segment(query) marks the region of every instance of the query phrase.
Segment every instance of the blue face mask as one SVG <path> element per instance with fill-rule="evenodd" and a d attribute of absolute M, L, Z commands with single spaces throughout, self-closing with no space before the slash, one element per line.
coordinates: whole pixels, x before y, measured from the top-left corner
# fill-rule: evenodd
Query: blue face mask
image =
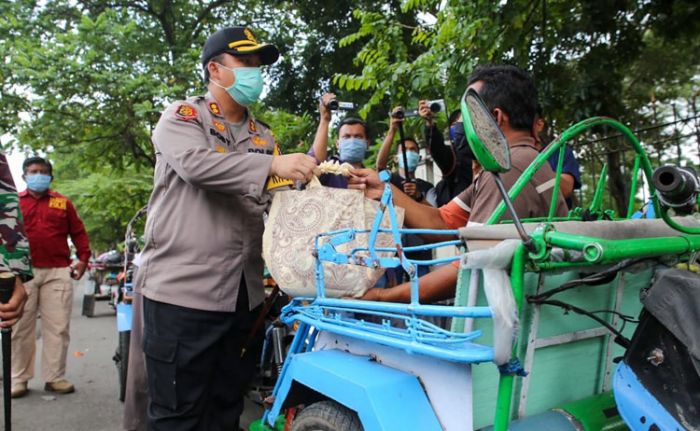
<path fill-rule="evenodd" d="M 31 175 L 27 175 L 25 178 L 28 188 L 33 191 L 41 193 L 49 189 L 49 186 L 53 178 L 49 175 L 41 174 L 33 174 Z"/>
<path fill-rule="evenodd" d="M 414 151 L 406 151 L 406 158 L 408 166 L 408 172 L 414 172 L 419 164 L 421 158 L 420 154 Z M 403 156 L 401 153 L 398 153 L 398 162 L 400 168 L 405 169 L 404 165 Z"/>
<path fill-rule="evenodd" d="M 238 67 L 232 69 L 219 64 L 220 67 L 232 71 L 235 79 L 234 84 L 229 87 L 224 87 L 215 81 L 211 81 L 216 85 L 226 90 L 227 92 L 238 104 L 246 107 L 258 100 L 263 88 L 263 79 L 260 67 Z"/>
<path fill-rule="evenodd" d="M 339 154 L 341 161 L 351 163 L 358 163 L 364 160 L 367 147 L 367 141 L 359 138 L 345 138 L 340 140 L 338 145 L 339 149 Z"/>

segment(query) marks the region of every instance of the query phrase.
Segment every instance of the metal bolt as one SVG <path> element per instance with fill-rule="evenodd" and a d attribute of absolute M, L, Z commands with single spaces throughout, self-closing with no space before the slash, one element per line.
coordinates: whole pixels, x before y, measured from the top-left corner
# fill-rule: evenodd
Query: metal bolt
<path fill-rule="evenodd" d="M 657 367 L 664 362 L 665 358 L 665 356 L 663 350 L 659 348 L 656 348 L 651 351 L 650 355 L 646 358 L 648 362 L 649 362 L 656 367 Z"/>

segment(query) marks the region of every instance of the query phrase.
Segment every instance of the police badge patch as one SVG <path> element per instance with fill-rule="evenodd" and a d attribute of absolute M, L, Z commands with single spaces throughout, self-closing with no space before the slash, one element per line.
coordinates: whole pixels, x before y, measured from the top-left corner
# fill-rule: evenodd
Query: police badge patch
<path fill-rule="evenodd" d="M 210 102 L 209 104 L 208 102 L 208 107 L 211 113 L 217 116 L 221 117 L 222 115 L 221 111 L 217 103 L 215 102 Z"/>
<path fill-rule="evenodd" d="M 213 123 L 216 129 L 220 132 L 224 132 L 225 130 L 225 125 L 222 123 L 218 121 L 214 120 Z"/>
<path fill-rule="evenodd" d="M 195 108 L 189 105 L 181 104 L 176 110 L 175 114 L 178 120 L 187 121 L 192 120 L 197 118 L 197 112 Z"/>

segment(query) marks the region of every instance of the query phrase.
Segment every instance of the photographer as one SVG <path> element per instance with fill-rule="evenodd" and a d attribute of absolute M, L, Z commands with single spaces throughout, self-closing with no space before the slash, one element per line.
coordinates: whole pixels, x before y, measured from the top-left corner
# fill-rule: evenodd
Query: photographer
<path fill-rule="evenodd" d="M 432 183 L 416 178 L 414 174 L 420 162 L 419 148 L 417 142 L 412 138 L 406 138 L 403 146 L 406 153 L 406 160 L 409 167 L 404 167 L 404 159 L 399 147 L 397 148 L 396 157 L 400 172 L 392 174 L 391 183 L 400 188 L 417 202 L 430 205 L 426 199 L 428 193 L 433 187 Z M 378 171 L 387 169 L 388 160 L 399 124 L 403 122 L 403 118 L 398 118 L 393 115 L 390 118 L 390 127 L 377 156 L 376 166 Z M 394 113 L 402 108 L 397 107 L 391 112 Z M 407 176 L 406 171 L 412 179 L 406 181 Z"/>
<path fill-rule="evenodd" d="M 437 184 L 431 193 L 430 200 L 434 200 L 434 205 L 439 207 L 448 203 L 471 184 L 473 178 L 472 167 L 473 155 L 465 138 L 461 121 L 461 114 L 459 110 L 452 112 L 448 119 L 451 146 L 446 145 L 442 134 L 438 129 L 433 118 L 433 113 L 427 101 L 421 99 L 418 109 L 418 113 L 425 121 L 425 127 L 424 131 L 427 148 L 435 162 L 442 172 L 443 178 Z"/>
<path fill-rule="evenodd" d="M 508 142 L 511 154 L 512 169 L 501 175 L 505 187 L 509 190 L 538 154 L 535 140 L 532 136 L 536 108 L 537 94 L 533 81 L 527 72 L 510 65 L 488 65 L 477 68 L 469 78 L 468 87 L 478 92 L 489 109 Z M 485 223 L 502 200 L 493 175 L 489 172 L 482 172 L 476 181 L 446 205 L 436 208 L 417 204 L 398 189 L 393 187 L 393 204 L 405 208 L 405 225 L 412 228 L 433 229 L 458 229 L 470 222 Z M 549 165 L 545 165 L 540 168 L 513 202 L 516 214 L 524 218 L 546 216 L 549 210 L 554 173 Z M 419 279 L 420 302 L 430 302 L 453 297 L 459 269 L 455 264 L 443 266 Z M 379 199 L 385 187 L 374 170 L 355 170 L 351 179 L 351 187 L 364 191 L 366 198 Z M 369 289 L 362 299 L 392 302 L 409 302 L 411 290 L 408 282 L 389 289 Z M 567 210 L 563 197 L 560 193 L 556 198 L 556 216 L 566 216 Z M 429 237 L 430 242 L 442 239 Z"/>
<path fill-rule="evenodd" d="M 328 139 L 329 127 L 332 116 L 329 105 L 337 97 L 332 93 L 325 93 L 320 100 L 319 107 L 320 120 L 312 147 L 307 154 L 316 158 L 318 163 L 328 160 L 351 164 L 355 168 L 362 168 L 368 145 L 368 135 L 366 125 L 361 119 L 353 117 L 347 117 L 340 122 L 337 129 L 338 137 L 336 141 L 337 156 L 328 157 Z M 347 178 L 341 175 L 324 174 L 319 177 L 320 182 L 325 186 L 340 188 L 347 188 Z"/>
<path fill-rule="evenodd" d="M 398 161 L 399 171 L 392 173 L 390 181 L 394 186 L 403 190 L 405 194 L 417 202 L 424 205 L 430 205 L 426 197 L 433 187 L 431 183 L 415 177 L 415 173 L 420 161 L 419 146 L 413 138 L 404 138 L 403 149 L 406 153 L 406 166 L 404 166 L 404 158 L 399 146 L 395 156 Z M 390 127 L 378 154 L 376 167 L 378 171 L 386 169 L 389 156 L 394 139 L 399 126 L 403 119 L 394 115 L 390 115 Z M 426 243 L 419 235 L 402 235 L 402 242 L 405 247 L 418 246 Z M 405 254 L 409 259 L 428 260 L 432 259 L 432 252 L 428 250 L 408 252 Z M 402 268 L 396 268 L 398 274 L 392 274 L 391 269 L 386 271 L 390 281 L 392 276 L 399 282 L 407 281 L 409 277 Z M 419 277 L 429 272 L 429 268 L 421 265 L 418 269 Z M 391 112 L 394 114 L 402 108 L 398 107 Z M 393 285 L 389 281 L 387 285 Z"/>

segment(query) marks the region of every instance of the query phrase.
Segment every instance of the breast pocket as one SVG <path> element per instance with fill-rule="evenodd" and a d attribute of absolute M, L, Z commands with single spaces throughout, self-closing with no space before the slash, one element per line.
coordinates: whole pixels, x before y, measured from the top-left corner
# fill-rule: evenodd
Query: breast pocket
<path fill-rule="evenodd" d="M 50 208 L 46 216 L 46 221 L 48 225 L 52 227 L 57 228 L 64 230 L 68 228 L 68 220 L 67 211 L 60 209 Z"/>

